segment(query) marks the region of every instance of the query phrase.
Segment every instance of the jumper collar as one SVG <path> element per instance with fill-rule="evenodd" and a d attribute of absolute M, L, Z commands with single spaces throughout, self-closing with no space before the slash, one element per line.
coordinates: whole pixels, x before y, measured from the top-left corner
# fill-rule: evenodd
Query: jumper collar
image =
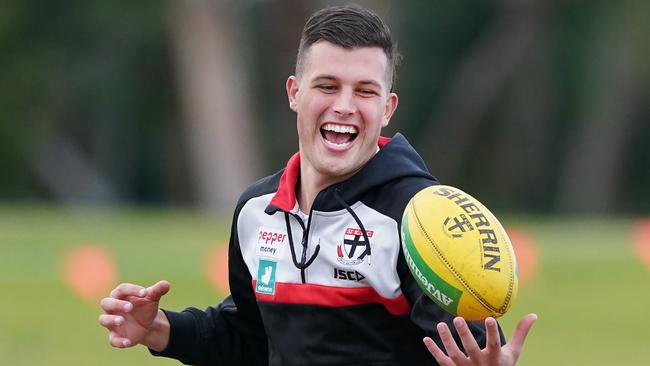
<path fill-rule="evenodd" d="M 266 213 L 271 214 L 279 210 L 287 212 L 293 212 L 294 209 L 297 209 L 296 190 L 297 181 L 299 176 L 300 168 L 300 154 L 298 151 L 290 158 L 284 171 L 281 177 L 278 189 L 265 211 Z M 380 136 L 377 142 L 377 146 L 382 149 L 392 138 Z"/>

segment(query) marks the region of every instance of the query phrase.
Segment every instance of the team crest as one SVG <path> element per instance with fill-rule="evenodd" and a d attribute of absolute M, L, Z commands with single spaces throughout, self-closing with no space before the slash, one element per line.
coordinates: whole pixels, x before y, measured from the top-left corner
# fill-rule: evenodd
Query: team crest
<path fill-rule="evenodd" d="M 356 265 L 363 262 L 366 257 L 370 254 L 370 245 L 365 239 L 361 229 L 347 228 L 344 235 L 343 244 L 337 245 L 337 260 L 341 263 L 347 265 Z M 370 239 L 373 235 L 373 231 L 369 230 L 365 232 Z"/>
<path fill-rule="evenodd" d="M 464 214 L 460 214 L 459 216 L 453 218 L 447 217 L 444 222 L 443 225 L 445 229 L 443 232 L 448 236 L 452 238 L 461 238 L 463 235 L 463 233 L 474 230 L 474 228 L 470 222 Z"/>

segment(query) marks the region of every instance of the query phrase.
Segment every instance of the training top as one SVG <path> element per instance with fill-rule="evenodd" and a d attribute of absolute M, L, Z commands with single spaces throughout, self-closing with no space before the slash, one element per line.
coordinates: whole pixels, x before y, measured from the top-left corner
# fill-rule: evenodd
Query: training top
<path fill-rule="evenodd" d="M 254 184 L 243 193 L 235 209 L 229 245 L 229 282 L 231 293 L 220 305 L 203 310 L 188 308 L 181 312 L 165 311 L 171 325 L 169 344 L 163 352 L 152 354 L 173 358 L 191 365 L 270 365 L 274 366 L 317 365 L 436 365 L 435 360 L 421 341 L 426 334 L 441 345 L 436 328 L 437 322 L 445 322 L 453 329 L 453 317 L 441 309 L 422 292 L 410 272 L 401 249 L 400 225 L 403 212 L 410 198 L 423 188 L 436 184 L 436 179 L 428 172 L 422 159 L 400 133 L 391 138 L 379 137 L 379 151 L 359 172 L 345 181 L 334 184 L 318 193 L 305 222 L 299 212 L 295 189 L 299 181 L 300 154 L 292 156 L 285 169 Z M 470 323 L 470 328 L 481 347 L 485 347 L 485 331 L 482 323 Z"/>

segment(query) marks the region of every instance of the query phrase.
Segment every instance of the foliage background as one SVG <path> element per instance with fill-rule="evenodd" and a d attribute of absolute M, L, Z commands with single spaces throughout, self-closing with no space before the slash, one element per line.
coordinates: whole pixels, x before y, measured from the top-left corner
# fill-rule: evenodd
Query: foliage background
<path fill-rule="evenodd" d="M 300 29 L 309 12 L 336 1 L 250 1 L 84 2 L 71 1 L 4 1 L 0 10 L 0 110 L 0 197 L 3 201 L 72 202 L 206 206 L 214 211 L 228 212 L 242 185 L 280 168 L 297 147 L 293 113 L 288 109 L 283 84 L 292 70 Z M 648 212 L 650 199 L 650 113 L 648 109 L 650 28 L 644 16 L 650 10 L 647 1 L 561 0 L 439 1 L 364 1 L 389 21 L 404 57 L 397 86 L 401 99 L 397 114 L 385 133 L 403 132 L 421 152 L 433 173 L 443 182 L 462 187 L 489 202 L 491 206 L 511 210 L 543 212 Z M 192 136 L 221 124 L 214 142 L 201 142 Z M 193 52 L 192 43 L 215 50 L 212 56 Z M 233 154 L 222 153 L 219 146 L 234 139 Z M 207 82 L 197 90 L 191 69 Z M 195 152 L 198 145 L 207 145 L 205 155 Z M 227 165 L 234 155 L 247 160 Z M 228 103 L 240 106 L 223 113 Z M 240 179 L 232 190 L 227 182 Z"/>

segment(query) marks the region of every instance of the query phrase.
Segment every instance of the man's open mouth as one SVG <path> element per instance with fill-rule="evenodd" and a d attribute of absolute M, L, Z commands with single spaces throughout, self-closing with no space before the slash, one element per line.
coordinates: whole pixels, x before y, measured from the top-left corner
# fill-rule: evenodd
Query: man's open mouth
<path fill-rule="evenodd" d="M 328 142 L 335 145 L 346 145 L 350 143 L 355 140 L 358 134 L 358 130 L 355 126 L 332 124 L 334 123 L 325 123 L 320 129 L 321 136 Z"/>

